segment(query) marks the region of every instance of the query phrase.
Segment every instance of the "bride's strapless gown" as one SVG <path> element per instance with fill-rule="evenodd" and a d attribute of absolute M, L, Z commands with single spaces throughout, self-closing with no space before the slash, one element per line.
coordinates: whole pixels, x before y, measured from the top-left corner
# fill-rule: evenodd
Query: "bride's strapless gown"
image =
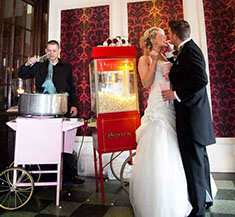
<path fill-rule="evenodd" d="M 188 198 L 187 186 L 186 179 L 177 141 L 175 122 L 175 112 L 173 103 L 168 104 L 162 100 L 160 84 L 166 80 L 163 76 L 165 64 L 171 64 L 163 61 L 158 61 L 154 82 L 149 95 L 148 104 L 144 115 L 141 120 L 141 125 L 136 132 L 137 146 L 135 164 L 134 169 L 132 173 L 130 185 L 130 199 L 136 217 L 184 217 L 188 216 L 192 208 Z"/>

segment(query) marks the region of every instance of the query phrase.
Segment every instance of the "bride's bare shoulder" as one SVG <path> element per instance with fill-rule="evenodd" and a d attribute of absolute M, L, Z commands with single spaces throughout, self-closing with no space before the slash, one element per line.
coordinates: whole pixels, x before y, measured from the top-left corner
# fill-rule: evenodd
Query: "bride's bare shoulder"
<path fill-rule="evenodd" d="M 146 55 L 144 55 L 139 58 L 139 62 L 144 62 L 148 64 L 149 64 L 151 60 L 150 56 Z"/>

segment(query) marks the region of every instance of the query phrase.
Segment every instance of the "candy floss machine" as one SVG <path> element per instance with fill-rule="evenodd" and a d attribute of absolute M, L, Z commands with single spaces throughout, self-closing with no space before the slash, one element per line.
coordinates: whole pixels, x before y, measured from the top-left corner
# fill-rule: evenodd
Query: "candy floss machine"
<path fill-rule="evenodd" d="M 93 62 L 90 65 L 90 78 L 91 100 L 91 108 L 96 117 L 92 129 L 93 133 L 94 151 L 97 150 L 99 154 L 99 158 L 100 168 L 102 168 L 102 153 L 118 152 L 121 151 L 132 150 L 136 148 L 136 143 L 135 132 L 140 124 L 139 106 L 137 85 L 136 66 L 136 60 L 137 52 L 135 47 L 130 46 L 128 47 L 94 47 L 92 51 Z M 101 194 L 102 192 L 102 180 L 101 182 Z M 102 194 L 102 200 L 104 203 L 104 198 Z M 102 171 L 100 171 L 100 175 L 102 176 Z"/>

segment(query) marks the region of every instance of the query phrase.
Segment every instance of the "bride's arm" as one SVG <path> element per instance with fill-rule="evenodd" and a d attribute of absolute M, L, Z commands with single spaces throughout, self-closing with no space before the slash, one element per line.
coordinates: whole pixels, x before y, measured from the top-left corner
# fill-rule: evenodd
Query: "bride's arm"
<path fill-rule="evenodd" d="M 149 56 L 141 56 L 139 60 L 138 69 L 140 76 L 142 84 L 145 88 L 150 88 L 152 85 L 154 81 L 156 68 L 157 66 L 157 58 L 152 58 L 152 59 L 151 63 L 150 60 Z M 156 55 L 157 57 L 157 54 Z"/>

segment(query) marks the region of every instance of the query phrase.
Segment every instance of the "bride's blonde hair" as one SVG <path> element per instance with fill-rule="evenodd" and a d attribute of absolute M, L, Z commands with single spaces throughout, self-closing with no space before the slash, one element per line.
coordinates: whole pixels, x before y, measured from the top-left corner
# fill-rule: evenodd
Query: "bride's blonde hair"
<path fill-rule="evenodd" d="M 160 31 L 164 33 L 163 29 L 162 29 L 159 27 L 152 27 L 148 29 L 144 32 L 144 33 L 142 37 L 140 39 L 140 47 L 145 50 L 144 51 L 145 54 L 149 54 L 151 51 L 153 46 L 151 42 L 151 39 L 156 37 L 157 33 L 158 32 Z"/>

